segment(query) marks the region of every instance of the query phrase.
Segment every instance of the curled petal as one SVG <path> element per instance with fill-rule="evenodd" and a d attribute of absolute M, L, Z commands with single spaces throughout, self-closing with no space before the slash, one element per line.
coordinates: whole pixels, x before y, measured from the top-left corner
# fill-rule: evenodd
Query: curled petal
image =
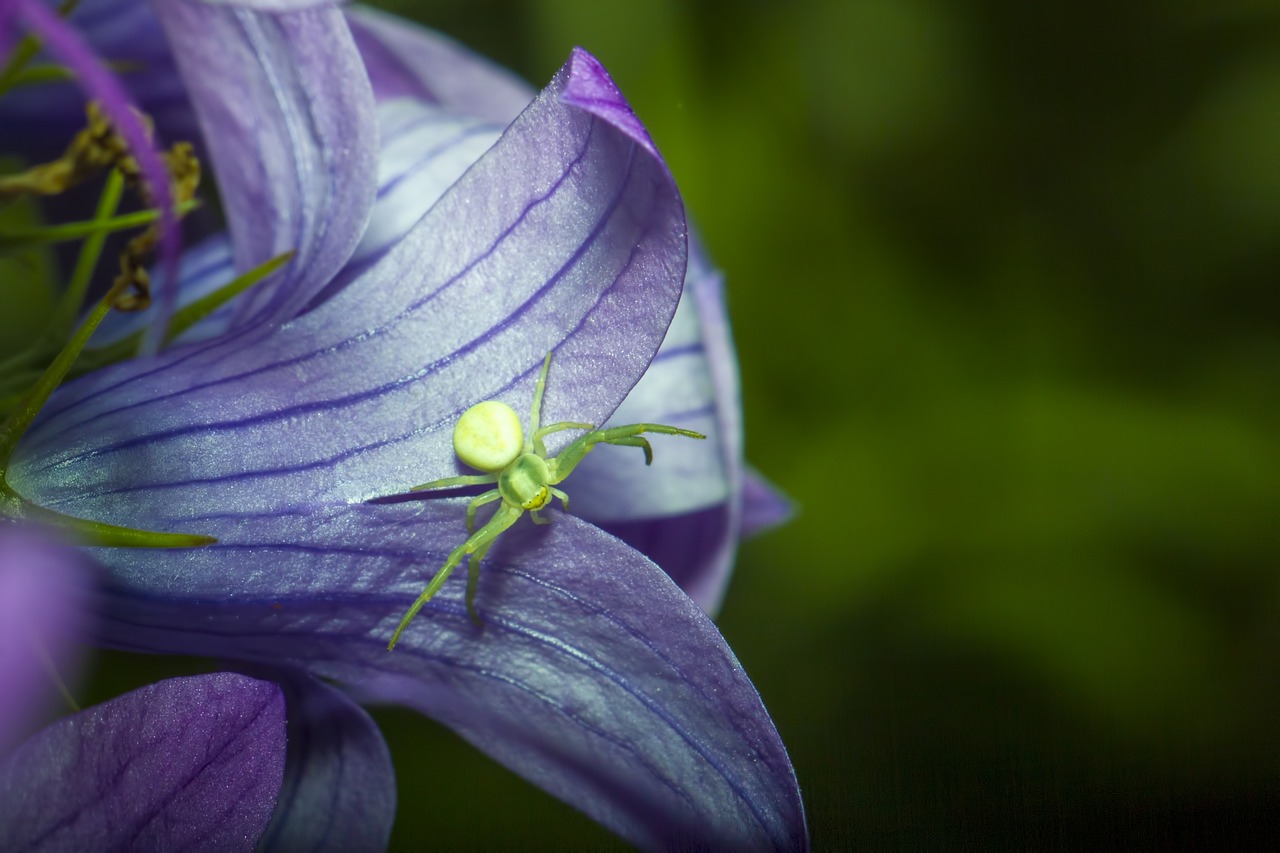
<path fill-rule="evenodd" d="M 711 315 L 718 306 L 709 305 L 704 291 L 713 287 L 719 293 L 719 277 L 713 281 L 696 278 L 692 262 L 681 301 L 661 347 L 647 371 L 609 420 L 608 426 L 642 422 L 658 422 L 704 433 L 708 439 L 696 442 L 661 436 L 651 437 L 654 453 L 652 465 L 646 465 L 642 453 L 593 453 L 581 463 L 573 481 L 574 497 L 581 501 L 583 516 L 602 522 L 638 520 L 699 510 L 729 501 L 741 445 L 736 364 L 725 324 Z M 721 384 L 713 360 L 723 352 L 729 364 L 728 380 Z"/>
<path fill-rule="evenodd" d="M 257 845 L 258 851 L 324 851 L 381 850 L 387 847 L 396 811 L 396 784 L 389 751 L 376 725 L 367 713 L 338 690 L 301 672 L 278 675 L 288 706 L 287 756 L 280 796 L 270 824 Z"/>
<path fill-rule="evenodd" d="M 436 203 L 441 197 L 499 138 L 504 126 L 411 99 L 397 99 L 379 104 L 378 115 L 381 144 L 377 192 L 371 219 L 343 277 L 347 279 L 366 269 L 394 246 Z"/>
<path fill-rule="evenodd" d="M 26 723 L 42 709 L 43 699 L 54 694 L 54 672 L 65 674 L 73 646 L 82 636 L 86 590 L 86 565 L 81 554 L 46 537 L 8 522 L 0 525 L 0 755 L 17 738 Z"/>
<path fill-rule="evenodd" d="M 741 406 L 737 363 L 725 306 L 721 274 L 712 268 L 698 243 L 693 240 L 683 296 L 663 344 L 647 372 L 609 421 L 612 425 L 645 421 L 665 423 L 705 433 L 706 442 L 654 439 L 654 463 L 647 467 L 639 454 L 595 453 L 582 463 L 571 486 L 576 509 L 654 560 L 709 614 L 717 612 L 730 576 L 739 540 L 743 478 Z"/>
<path fill-rule="evenodd" d="M 0 769 L 0 845 L 3 849 L 96 850 L 112 849 L 195 850 L 249 849 L 265 828 L 280 785 L 284 762 L 284 703 L 277 686 L 226 672 L 212 675 L 168 680 L 140 689 L 57 722 L 20 744 Z"/>
<path fill-rule="evenodd" d="M 575 52 L 564 70 L 499 140 L 381 260 L 326 303 L 280 329 L 257 328 L 227 339 L 102 371 L 60 390 L 19 447 L 9 474 L 14 489 L 42 506 L 93 519 L 145 518 L 159 530 L 220 513 L 254 513 L 385 496 L 458 470 L 450 433 L 460 413 L 479 400 L 501 399 L 526 412 L 545 352 L 556 350 L 544 404 L 544 421 L 604 421 L 643 373 L 663 337 L 683 284 L 686 246 L 683 208 L 665 164 L 635 139 L 634 128 L 615 125 L 616 102 L 599 111 L 569 103 L 583 53 Z"/>
<path fill-rule="evenodd" d="M 757 693 L 715 627 L 660 569 L 607 534 L 573 517 L 558 515 L 550 526 L 519 523 L 500 538 L 482 567 L 477 603 L 484 625 L 475 627 L 464 608 L 465 570 L 454 576 L 407 629 L 394 653 L 385 646 L 398 619 L 463 532 L 461 501 L 440 500 L 354 506 L 323 512 L 245 520 L 217 545 L 189 552 L 106 550 L 96 555 L 113 569 L 102 639 L 113 645 L 286 663 L 352 685 L 365 694 L 415 707 L 448 725 L 490 755 L 642 847 L 796 850 L 807 844 L 802 807 L 790 762 Z"/>
<path fill-rule="evenodd" d="M 370 8 L 352 6 L 345 11 L 379 101 L 403 97 L 442 107 L 453 112 L 505 125 L 510 123 L 537 93 L 511 72 L 477 55 L 446 37 L 408 21 Z"/>
<path fill-rule="evenodd" d="M 377 144 L 372 91 L 341 11 L 332 7 L 271 14 L 189 0 L 168 0 L 155 6 L 200 121 L 213 160 L 240 270 L 248 270 L 289 249 L 297 252 L 287 274 L 249 292 L 240 302 L 238 324 L 266 320 L 283 321 L 297 314 L 345 264 L 362 234 L 372 203 L 375 184 Z"/>

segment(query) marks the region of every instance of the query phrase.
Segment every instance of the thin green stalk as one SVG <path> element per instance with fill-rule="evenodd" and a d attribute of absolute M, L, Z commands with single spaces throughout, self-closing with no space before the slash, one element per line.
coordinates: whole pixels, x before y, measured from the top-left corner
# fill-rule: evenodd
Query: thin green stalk
<path fill-rule="evenodd" d="M 108 232 L 100 231 L 90 235 L 82 245 L 70 280 L 59 301 L 52 319 L 52 331 L 60 341 L 65 338 L 84 302 L 90 281 L 101 256 Z M 92 222 L 100 223 L 110 220 L 115 214 L 122 196 L 125 183 L 123 175 L 114 168 L 108 175 Z"/>
<path fill-rule="evenodd" d="M 85 238 L 98 233 L 105 233 L 148 225 L 159 219 L 162 213 L 157 209 L 148 209 L 143 211 L 112 217 L 101 221 L 95 220 L 74 222 L 34 229 L 27 229 L 12 231 L 6 234 L 0 234 L 0 251 L 20 249 L 35 245 L 64 242 Z M 200 206 L 200 200 L 194 199 L 177 205 L 178 216 L 182 216 Z"/>
<path fill-rule="evenodd" d="M 52 393 L 62 381 L 95 330 L 110 309 L 117 288 L 113 288 L 94 308 L 67 344 L 54 360 L 0 428 L 0 470 L 5 469 L 17 444 Z"/>

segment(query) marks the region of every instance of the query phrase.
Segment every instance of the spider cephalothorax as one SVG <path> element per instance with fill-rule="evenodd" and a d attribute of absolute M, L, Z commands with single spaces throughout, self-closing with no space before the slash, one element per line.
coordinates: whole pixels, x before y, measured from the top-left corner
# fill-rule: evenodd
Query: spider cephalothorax
<path fill-rule="evenodd" d="M 540 428 L 540 408 L 552 355 L 548 352 L 537 380 L 531 412 L 529 437 L 524 435 L 519 418 L 511 407 L 501 401 L 485 401 L 472 406 L 459 418 L 453 433 L 453 445 L 458 458 L 467 465 L 488 473 L 444 478 L 413 487 L 413 491 L 496 483 L 498 487 L 474 498 L 467 507 L 466 524 L 470 537 L 455 549 L 399 623 L 387 648 L 393 649 L 405 628 L 428 600 L 433 597 L 462 559 L 470 553 L 467 605 L 472 618 L 479 622 L 473 606 L 480 561 L 496 538 L 528 510 L 535 523 L 550 523 L 538 514 L 555 496 L 568 512 L 569 496 L 554 486 L 562 482 L 598 443 L 642 447 L 647 464 L 652 462 L 652 448 L 642 433 L 668 434 L 704 439 L 701 433 L 660 424 L 644 423 L 601 429 L 584 422 L 560 422 Z M 548 458 L 543 438 L 547 435 L 572 428 L 588 431 L 555 456 Z M 475 531 L 475 518 L 478 507 L 501 500 L 501 506 L 480 530 Z"/>

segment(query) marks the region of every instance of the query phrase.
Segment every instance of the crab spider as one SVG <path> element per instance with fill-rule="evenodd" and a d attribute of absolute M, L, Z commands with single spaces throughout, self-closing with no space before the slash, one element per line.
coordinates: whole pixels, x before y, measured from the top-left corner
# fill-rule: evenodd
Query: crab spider
<path fill-rule="evenodd" d="M 466 509 L 466 524 L 470 537 L 451 552 L 446 561 L 401 620 L 387 647 L 393 650 L 402 632 L 466 556 L 471 554 L 466 601 L 470 617 L 479 624 L 474 605 L 480 562 L 497 537 L 528 510 L 535 524 L 551 523 L 538 514 L 556 497 L 569 512 L 569 495 L 556 488 L 597 444 L 639 447 L 644 451 L 646 464 L 652 464 L 652 447 L 642 433 L 666 434 L 705 439 L 701 433 L 648 422 L 599 430 L 591 423 L 565 421 L 540 427 L 540 409 L 552 354 L 548 351 L 535 386 L 528 439 L 524 435 L 518 415 L 508 404 L 498 401 L 484 401 L 463 412 L 453 430 L 453 445 L 458 458 L 468 466 L 488 473 L 444 478 L 413 487 L 411 492 L 468 485 L 497 483 L 497 488 L 473 498 Z M 588 431 L 554 457 L 548 458 L 543 438 L 553 433 L 574 429 Z M 477 531 L 475 527 L 476 512 L 481 506 L 501 500 L 501 505 L 489 521 Z"/>

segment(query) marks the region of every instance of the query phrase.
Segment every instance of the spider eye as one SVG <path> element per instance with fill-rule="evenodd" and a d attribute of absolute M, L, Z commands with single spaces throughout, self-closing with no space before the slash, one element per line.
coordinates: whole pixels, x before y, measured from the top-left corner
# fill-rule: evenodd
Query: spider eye
<path fill-rule="evenodd" d="M 477 404 L 466 410 L 458 420 L 453 431 L 453 445 L 458 458 L 466 464 L 479 470 L 494 473 L 501 471 L 517 458 L 523 450 L 524 442 L 523 430 L 519 418 L 510 406 L 500 401 L 486 401 Z"/>
<path fill-rule="evenodd" d="M 550 494 L 548 488 L 543 485 L 533 497 L 522 503 L 522 507 L 527 510 L 536 510 L 540 509 L 547 504 Z"/>

